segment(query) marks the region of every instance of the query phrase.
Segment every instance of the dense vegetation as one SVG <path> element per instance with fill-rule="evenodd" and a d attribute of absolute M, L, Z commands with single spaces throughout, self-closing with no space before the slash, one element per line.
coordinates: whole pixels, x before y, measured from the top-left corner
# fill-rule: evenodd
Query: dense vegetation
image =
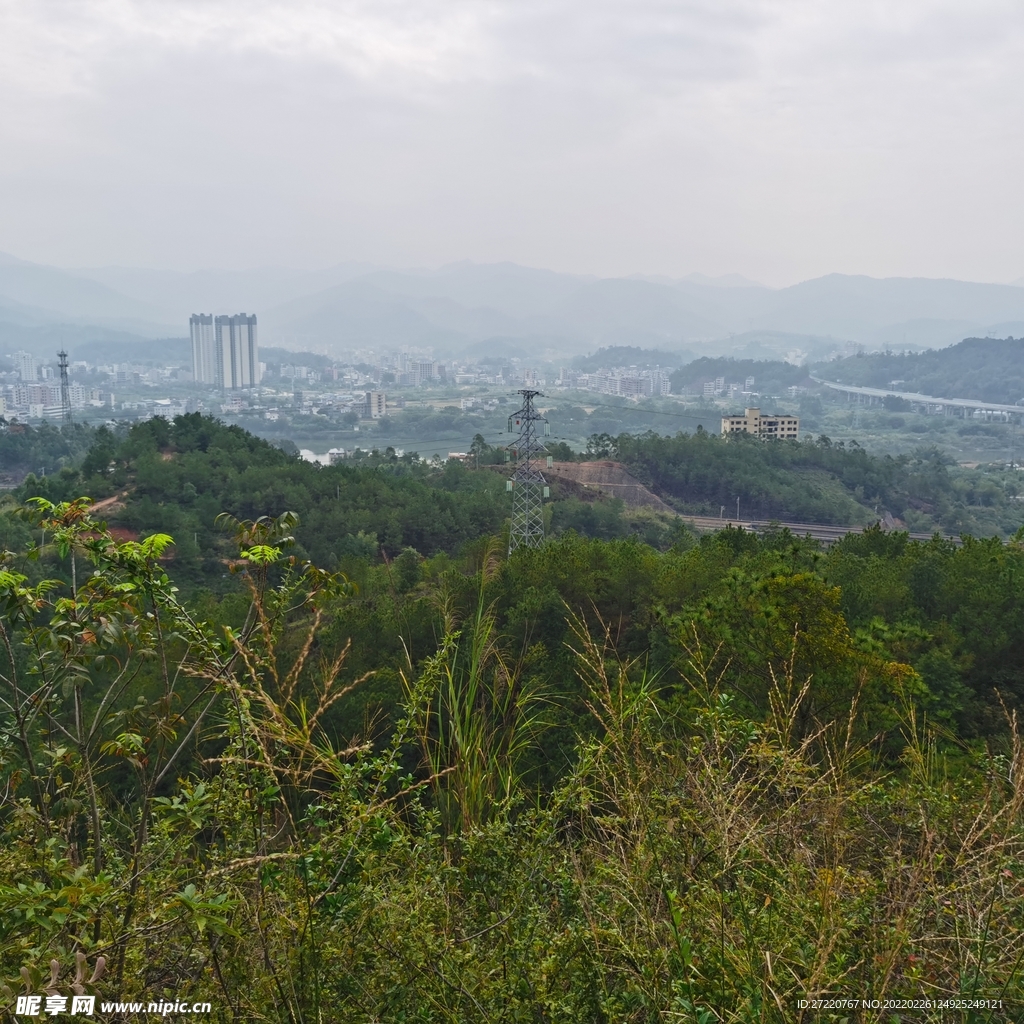
<path fill-rule="evenodd" d="M 734 435 L 727 438 L 699 431 L 694 434 L 621 436 L 608 447 L 656 492 L 683 509 L 717 515 L 722 504 L 728 507 L 739 497 L 742 516 L 752 519 L 775 519 L 811 523 L 842 524 L 869 523 L 888 513 L 927 533 L 936 528 L 946 532 L 1011 533 L 1021 525 L 1024 511 L 1016 500 L 1020 486 L 1015 474 L 995 476 L 980 470 L 962 470 L 936 448 L 922 448 L 909 455 L 878 457 L 867 452 L 854 442 L 833 444 L 826 435 L 795 442 L 765 444 L 750 435 Z"/>
<path fill-rule="evenodd" d="M 816 370 L 825 379 L 855 385 L 888 388 L 891 381 L 902 381 L 893 389 L 949 398 L 969 398 L 1012 405 L 1024 398 L 1024 339 L 969 338 L 955 345 L 942 349 L 908 352 L 863 353 L 817 365 Z"/>
<path fill-rule="evenodd" d="M 65 466 L 74 467 L 94 442 L 94 431 L 87 426 L 77 425 L 68 430 L 44 421 L 38 428 L 14 422 L 9 424 L 0 417 L 0 484 L 10 485 L 21 480 L 30 472 L 38 474 L 55 474 Z"/>
<path fill-rule="evenodd" d="M 952 346 L 915 352 L 902 351 L 864 352 L 803 367 L 777 360 L 740 360 L 728 357 L 705 357 L 688 363 L 672 373 L 673 392 L 680 393 L 686 388 L 700 388 L 704 382 L 724 377 L 728 383 L 742 382 L 749 376 L 755 377 L 755 390 L 764 395 L 780 395 L 788 385 L 809 385 L 809 372 L 829 381 L 888 389 L 893 381 L 900 381 L 893 389 L 942 397 L 970 398 L 1012 405 L 1024 396 L 1024 339 L 969 338 Z"/>
<path fill-rule="evenodd" d="M 290 510 L 300 515 L 299 554 L 330 567 L 347 554 L 383 551 L 392 558 L 409 546 L 424 555 L 456 552 L 468 539 L 500 532 L 509 510 L 500 474 L 473 471 L 455 461 L 437 465 L 382 447 L 330 468 L 311 465 L 240 429 L 194 413 L 169 423 L 157 418 L 127 430 L 74 431 L 70 436 L 50 427 L 0 437 L 0 446 L 83 448 L 91 439 L 92 447 L 53 476 L 28 478 L 18 496 L 66 500 L 82 494 L 116 501 L 115 522 L 131 532 L 162 530 L 176 536 L 175 563 L 180 580 L 220 578 L 229 551 L 213 524 L 221 510 L 245 519 Z M 1022 523 L 1019 473 L 959 468 L 933 447 L 894 457 L 876 457 L 852 443 L 832 443 L 826 436 L 795 443 L 763 445 L 746 436 L 723 439 L 699 429 L 691 434 L 592 434 L 582 454 L 552 436 L 547 447 L 557 460 L 616 458 L 667 501 L 682 511 L 711 515 L 734 510 L 737 496 L 743 518 L 843 525 L 871 523 L 890 513 L 916 532 L 1010 536 Z M 593 493 L 565 492 L 556 485 L 548 526 L 556 533 L 572 528 L 588 536 L 611 538 L 637 533 L 661 548 L 675 541 L 673 531 L 627 512 L 618 501 L 599 501 Z M 504 463 L 504 450 L 478 434 L 469 446 L 476 467 Z M 549 414 L 556 429 L 587 413 L 564 406 Z"/>
<path fill-rule="evenodd" d="M 504 482 L 492 474 L 471 474 L 454 462 L 437 472 L 410 455 L 400 459 L 386 449 L 379 456 L 331 467 L 314 466 L 236 427 L 227 427 L 212 418 L 190 413 L 171 422 L 156 417 L 118 435 L 102 427 L 81 464 L 44 479 L 28 478 L 19 494 L 64 501 L 84 492 L 98 499 L 112 499 L 117 525 L 133 533 L 168 532 L 176 537 L 174 559 L 179 578 L 192 582 L 222 576 L 229 547 L 215 525 L 216 515 L 225 511 L 245 519 L 292 510 L 301 514 L 298 554 L 328 566 L 349 553 L 397 555 L 408 545 L 422 552 L 453 551 L 470 539 L 500 530 L 505 513 Z"/>
<path fill-rule="evenodd" d="M 1003 1010 L 932 1009 L 914 1020 L 1016 1020 L 1024 1006 L 1024 754 L 1015 718 L 1024 706 L 1024 538 L 919 542 L 874 528 L 826 549 L 786 533 L 725 530 L 698 540 L 682 529 L 646 544 L 612 503 L 601 505 L 603 540 L 568 530 L 539 549 L 503 556 L 504 485 L 498 474 L 377 455 L 366 468 L 316 468 L 214 420 L 191 416 L 100 435 L 79 469 L 28 484 L 3 522 L 8 552 L 0 569 L 0 985 L 42 992 L 54 958 L 67 992 L 80 954 L 99 997 L 210 999 L 216 1020 L 777 1022 L 830 1019 L 798 1008 L 797 999 L 826 997 L 1003 999 Z M 620 455 L 659 473 L 700 458 L 710 439 L 617 438 Z M 898 488 L 902 479 L 820 444 L 818 469 L 841 476 L 861 466 L 866 486 Z M 742 460 L 780 446 L 722 446 Z M 581 514 L 580 499 L 555 501 L 552 515 Z M 86 488 L 106 506 L 75 499 Z"/>

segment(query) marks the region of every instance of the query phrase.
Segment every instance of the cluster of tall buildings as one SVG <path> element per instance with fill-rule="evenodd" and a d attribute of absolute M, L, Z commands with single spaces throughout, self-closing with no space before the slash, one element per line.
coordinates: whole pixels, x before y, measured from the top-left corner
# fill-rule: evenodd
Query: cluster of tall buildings
<path fill-rule="evenodd" d="M 23 382 L 7 383 L 0 386 L 0 415 L 14 414 L 20 418 L 47 418 L 58 421 L 63 417 L 61 386 L 59 382 L 40 380 L 33 382 L 29 379 Z M 113 399 L 109 392 L 85 386 L 77 382 L 71 382 L 68 391 L 68 398 L 72 409 L 79 409 L 88 405 L 97 406 L 109 405 Z"/>
<path fill-rule="evenodd" d="M 257 387 L 260 381 L 260 368 L 257 337 L 257 316 L 243 314 L 231 315 L 193 314 L 190 319 L 193 378 L 195 382 L 227 390 Z"/>
<path fill-rule="evenodd" d="M 671 393 L 669 374 L 659 368 L 639 370 L 635 367 L 599 370 L 588 374 L 562 368 L 557 383 L 558 387 L 579 389 L 604 394 L 621 396 L 635 399 L 666 396 Z"/>
<path fill-rule="evenodd" d="M 429 385 L 434 383 L 447 382 L 447 373 L 445 365 L 429 359 L 421 359 L 404 353 L 399 356 L 395 370 L 395 383 L 402 386 L 412 386 Z"/>

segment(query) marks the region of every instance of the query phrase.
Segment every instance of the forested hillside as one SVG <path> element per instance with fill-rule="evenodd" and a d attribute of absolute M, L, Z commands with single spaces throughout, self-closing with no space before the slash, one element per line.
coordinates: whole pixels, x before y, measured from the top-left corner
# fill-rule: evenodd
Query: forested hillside
<path fill-rule="evenodd" d="M 748 377 L 754 377 L 754 389 L 761 395 L 782 395 L 788 386 L 804 384 L 808 378 L 808 369 L 779 359 L 769 360 L 742 359 L 721 356 L 717 357 L 702 357 L 686 364 L 671 374 L 671 386 L 674 394 L 684 394 L 687 390 L 701 395 L 704 383 L 724 376 L 726 384 L 733 383 L 744 384 Z"/>
<path fill-rule="evenodd" d="M 592 353 L 575 357 L 571 363 L 573 368 L 582 372 L 590 373 L 598 370 L 632 365 L 642 369 L 656 367 L 667 369 L 689 361 L 693 358 L 686 352 L 651 349 L 626 345 L 614 345 L 599 348 Z"/>
<path fill-rule="evenodd" d="M 74 468 L 94 442 L 94 430 L 77 424 L 66 431 L 45 421 L 37 427 L 14 423 L 8 424 L 0 417 L 0 485 L 10 486 L 19 482 L 30 472 L 39 475 L 55 475 L 65 466 Z"/>
<path fill-rule="evenodd" d="M 406 545 L 422 552 L 453 551 L 472 538 L 500 531 L 506 511 L 504 482 L 489 473 L 470 474 L 454 462 L 437 471 L 410 456 L 400 460 L 389 452 L 348 465 L 322 467 L 310 464 L 236 427 L 227 427 L 212 418 L 190 413 L 171 422 L 156 417 L 118 436 L 103 427 L 78 469 L 70 466 L 54 477 L 27 479 L 21 495 L 65 499 L 84 493 L 110 502 L 106 515 L 120 527 L 136 533 L 167 532 L 176 536 L 174 561 L 191 581 L 221 576 L 229 545 L 214 523 L 220 511 L 245 519 L 292 510 L 301 514 L 298 554 L 329 566 L 348 553 L 398 555 Z"/>
<path fill-rule="evenodd" d="M 741 516 L 747 519 L 773 519 L 826 524 L 868 524 L 890 514 L 917 531 L 1008 535 L 1024 524 L 1024 508 L 1016 499 L 1022 486 L 1017 473 L 996 469 L 962 469 L 936 448 L 921 448 L 912 454 L 880 457 L 870 454 L 856 444 L 835 444 L 825 435 L 796 442 L 765 444 L 749 435 L 719 436 L 700 431 L 693 434 L 623 436 L 608 440 L 604 452 L 615 453 L 648 487 L 681 510 L 717 516 L 722 506 L 731 511 L 739 497 Z"/>
<path fill-rule="evenodd" d="M 499 473 L 375 456 L 364 468 L 314 467 L 217 421 L 191 416 L 100 435 L 79 468 L 31 481 L 3 513 L 0 619 L 0 986 L 45 996 L 52 959 L 67 990 L 75 976 L 100 999 L 207 999 L 215 1021 L 810 1022 L 800 998 L 932 999 L 925 1021 L 1012 1020 L 1023 1005 L 1024 753 L 1017 718 L 1024 704 L 1024 531 L 1011 540 L 917 541 L 873 528 L 826 549 L 782 531 L 659 532 L 652 546 L 613 503 L 600 503 L 605 540 L 567 529 L 540 548 L 505 555 L 506 491 Z M 682 468 L 720 451 L 731 475 L 763 458 L 773 474 L 791 470 L 776 446 L 620 436 L 618 455 L 683 488 Z M 898 494 L 907 473 L 820 443 L 808 457 L 847 487 Z M 560 498 L 551 518 L 594 505 Z"/>
<path fill-rule="evenodd" d="M 301 516 L 297 540 L 301 554 L 323 565 L 335 565 L 345 554 L 383 551 L 392 558 L 409 546 L 421 554 L 454 553 L 467 540 L 501 530 L 510 510 L 500 474 L 474 471 L 458 462 L 430 463 L 383 448 L 330 468 L 307 463 L 242 430 L 193 413 L 169 423 L 159 417 L 116 434 L 105 428 L 67 435 L 52 427 L 0 435 L 0 454 L 6 460 L 21 458 L 21 451 L 69 453 L 48 459 L 65 467 L 42 478 L 31 475 L 17 494 L 63 501 L 84 493 L 108 501 L 105 513 L 118 527 L 133 531 L 161 530 L 176 535 L 175 561 L 181 579 L 220 578 L 227 543 L 213 525 L 221 510 L 245 519 L 292 510 Z M 548 446 L 557 459 L 617 458 L 666 501 L 682 512 L 717 516 L 723 506 L 733 512 L 738 496 L 742 518 L 842 525 L 866 525 L 890 514 L 916 532 L 1010 536 L 1024 521 L 1019 474 L 994 467 L 961 468 L 934 448 L 886 458 L 821 437 L 794 443 L 764 445 L 746 436 L 725 439 L 700 430 L 692 434 L 592 435 L 585 453 L 576 453 L 561 441 Z M 557 533 L 570 528 L 591 536 L 610 538 L 636 532 L 661 547 L 673 542 L 673 532 L 648 520 L 631 520 L 620 503 L 560 488 L 555 481 L 548 526 Z M 503 460 L 504 452 L 478 437 L 474 443 L 483 463 Z"/>
<path fill-rule="evenodd" d="M 968 338 L 956 345 L 917 352 L 883 352 L 863 353 L 817 365 L 813 368 L 823 379 L 850 384 L 914 392 L 940 397 L 969 398 L 1012 405 L 1024 398 L 1024 339 Z"/>

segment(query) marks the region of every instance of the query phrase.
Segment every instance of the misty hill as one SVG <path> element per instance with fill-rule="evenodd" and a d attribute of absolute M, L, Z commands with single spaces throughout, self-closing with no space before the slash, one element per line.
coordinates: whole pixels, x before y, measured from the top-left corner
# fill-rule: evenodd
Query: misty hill
<path fill-rule="evenodd" d="M 177 364 L 191 366 L 191 345 L 188 337 L 150 339 L 113 334 L 107 337 L 94 338 L 73 346 L 73 357 L 93 363 L 103 362 L 118 363 L 130 362 L 152 365 Z"/>
<path fill-rule="evenodd" d="M 68 271 L 4 257 L 0 260 L 0 326 L 0 338 L 23 337 L 27 348 L 52 343 L 38 332 L 61 324 L 69 349 L 90 339 L 90 328 L 149 338 L 184 333 L 190 312 L 256 311 L 264 344 L 337 353 L 363 348 L 423 348 L 445 357 L 484 352 L 561 360 L 602 347 L 629 346 L 685 354 L 809 362 L 851 352 L 857 344 L 868 348 L 945 346 L 968 336 L 1024 334 L 1024 287 L 926 279 L 883 279 L 835 274 L 776 290 L 737 278 L 597 278 L 501 263 L 493 264 L 456 263 L 436 270 L 386 270 L 351 263 L 313 272 L 266 267 L 248 271 L 179 272 L 117 267 Z"/>
<path fill-rule="evenodd" d="M 61 322 L 131 329 L 145 333 L 158 329 L 158 333 L 165 333 L 169 321 L 156 307 L 81 276 L 51 267 L 27 262 L 2 253 L 0 257 L 0 310 L 4 321 L 11 324 L 33 326 Z"/>
<path fill-rule="evenodd" d="M 347 347 L 376 346 L 428 346 L 454 356 L 487 339 L 507 339 L 530 351 L 555 358 L 567 352 L 581 352 L 598 344 L 638 342 L 679 346 L 686 337 L 710 338 L 721 331 L 718 324 L 681 304 L 674 289 L 649 282 L 623 279 L 591 280 L 506 265 L 487 267 L 462 264 L 430 274 L 375 273 L 268 310 L 263 319 L 267 332 L 284 340 Z"/>
<path fill-rule="evenodd" d="M 141 268 L 109 267 L 74 270 L 75 274 L 147 304 L 172 322 L 181 325 L 194 312 L 261 310 L 286 303 L 296 298 L 330 288 L 377 269 L 366 263 L 347 263 L 319 271 L 305 271 L 280 267 L 267 267 L 241 271 L 221 270 L 203 270 L 183 272 Z"/>
<path fill-rule="evenodd" d="M 943 346 L 973 334 L 1008 333 L 1015 324 L 1024 334 L 1024 290 L 1018 286 L 916 278 L 873 279 L 868 277 L 833 274 L 770 293 L 756 315 L 764 328 L 804 334 L 829 334 L 880 346 Z"/>
<path fill-rule="evenodd" d="M 884 353 L 860 354 L 819 365 L 814 369 L 823 379 L 849 384 L 915 392 L 946 398 L 970 398 L 1010 405 L 1024 398 L 1024 338 L 1016 339 L 969 338 L 948 348 L 914 353 Z M 898 386 L 890 384 L 894 381 L 902 381 Z"/>
<path fill-rule="evenodd" d="M 634 346 L 611 346 L 602 348 L 591 354 L 577 357 L 572 361 L 572 367 L 582 372 L 590 372 L 600 369 L 634 366 L 643 369 L 658 367 L 665 368 L 677 366 L 694 358 L 687 350 L 673 353 L 656 349 L 646 349 Z"/>
<path fill-rule="evenodd" d="M 943 280 L 887 279 L 833 275 L 775 291 L 755 284 L 720 285 L 691 280 L 594 279 L 503 264 L 457 264 L 432 272 L 376 271 L 267 310 L 262 322 L 271 336 L 300 339 L 309 345 L 418 344 L 455 354 L 488 339 L 500 339 L 537 354 L 565 355 L 611 346 L 633 346 L 677 352 L 691 347 L 700 354 L 807 361 L 825 358 L 854 343 L 877 348 L 898 344 L 902 347 L 945 346 L 970 335 L 1024 332 L 1024 288 Z"/>
<path fill-rule="evenodd" d="M 448 352 L 465 348 L 467 343 L 498 335 L 519 336 L 523 331 L 514 320 L 491 308 L 465 306 L 445 296 L 399 296 L 365 279 L 334 287 L 271 309 L 261 317 L 261 335 L 292 347 L 298 345 L 327 346 L 335 351 L 361 348 L 428 347 Z"/>
<path fill-rule="evenodd" d="M 153 306 L 78 274 L 21 260 L 0 252 L 0 350 L 11 351 L 21 349 L 50 357 L 61 347 L 76 354 L 83 346 L 110 344 L 129 352 L 149 339 L 168 334 L 172 325 L 180 332 L 182 327 Z"/>
<path fill-rule="evenodd" d="M 367 281 L 386 291 L 411 298 L 439 297 L 446 298 L 466 307 L 486 307 L 513 317 L 536 318 L 546 315 L 553 308 L 568 301 L 582 287 L 599 279 L 516 265 L 512 263 L 479 264 L 463 261 L 432 271 L 379 271 L 367 276 Z"/>

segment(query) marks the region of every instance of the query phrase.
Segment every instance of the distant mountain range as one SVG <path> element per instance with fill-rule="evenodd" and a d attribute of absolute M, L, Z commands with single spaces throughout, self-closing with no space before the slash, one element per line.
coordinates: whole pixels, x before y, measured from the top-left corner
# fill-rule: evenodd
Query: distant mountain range
<path fill-rule="evenodd" d="M 718 279 L 695 274 L 683 279 L 650 277 L 602 278 L 573 275 L 515 265 L 459 263 L 432 270 L 393 270 L 352 263 L 314 272 L 269 267 L 250 271 L 198 271 L 189 273 L 116 267 L 64 270 L 0 255 L 0 349 L 25 348 L 47 354 L 56 343 L 74 349 L 109 344 L 128 351 L 132 340 L 185 336 L 190 312 L 257 312 L 264 344 L 336 354 L 383 349 L 432 350 L 438 357 L 497 355 L 563 359 L 604 346 L 623 345 L 674 352 L 680 361 L 706 355 L 813 361 L 858 350 L 941 348 L 970 336 L 1024 336 L 1024 287 L 933 279 L 875 278 L 835 274 L 774 290 L 733 274 Z"/>

